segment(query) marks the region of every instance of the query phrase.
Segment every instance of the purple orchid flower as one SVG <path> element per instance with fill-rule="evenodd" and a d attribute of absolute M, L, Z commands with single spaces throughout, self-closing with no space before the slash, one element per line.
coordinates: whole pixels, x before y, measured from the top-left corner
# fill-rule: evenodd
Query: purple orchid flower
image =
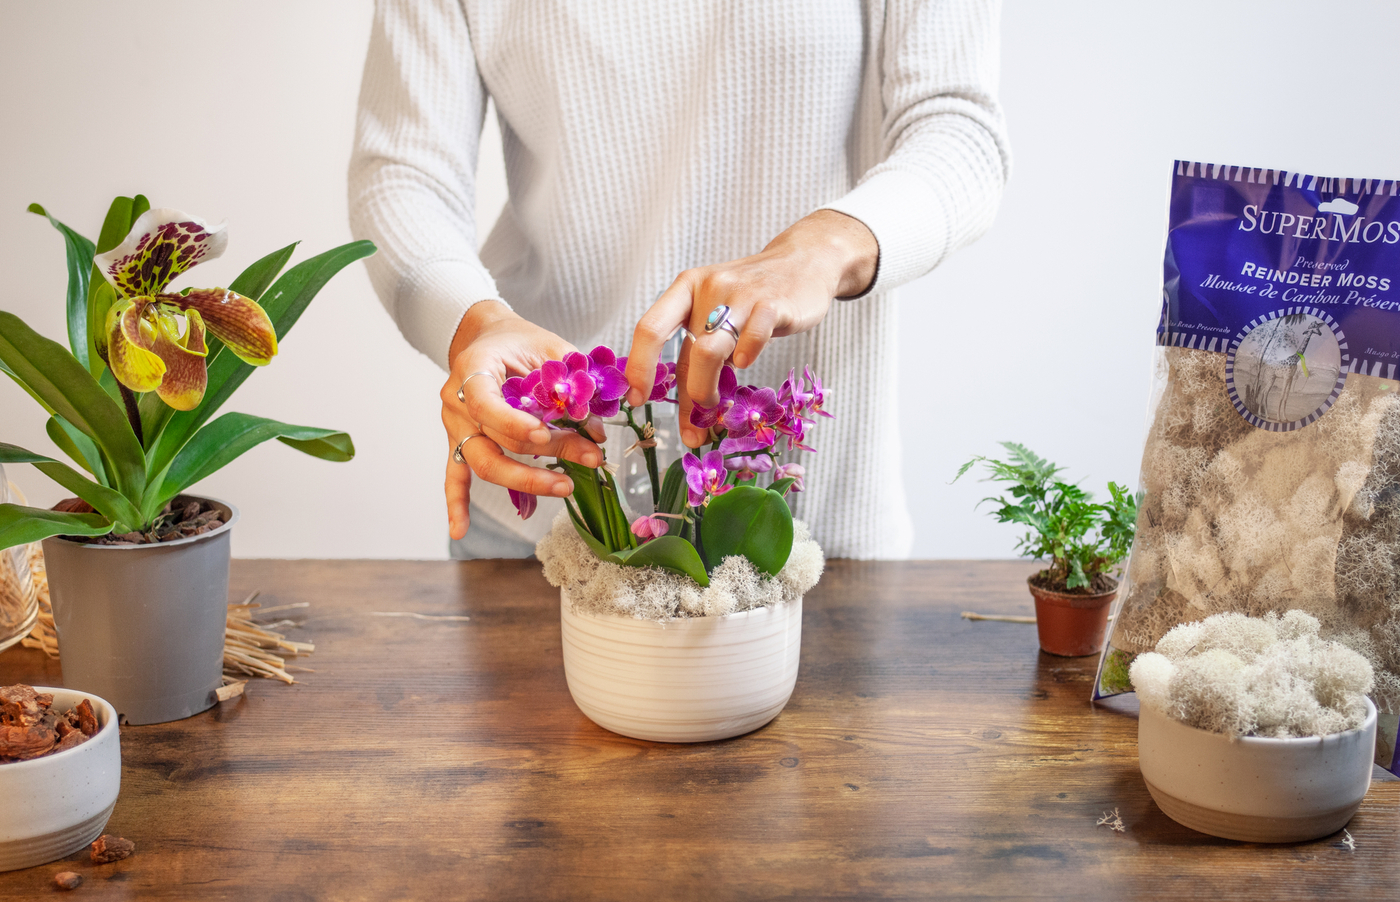
<path fill-rule="evenodd" d="M 814 452 L 814 448 L 805 443 L 806 434 L 809 424 L 795 409 L 784 406 L 784 417 L 775 426 L 778 432 L 788 439 L 788 451 L 798 450 Z"/>
<path fill-rule="evenodd" d="M 810 366 L 804 366 L 804 377 L 811 383 L 810 398 L 806 409 L 812 413 L 834 419 L 834 415 L 822 410 L 827 398 L 821 382 L 812 372 Z"/>
<path fill-rule="evenodd" d="M 794 416 L 801 417 L 813 399 L 813 393 L 805 389 L 803 380 L 797 376 L 795 369 L 791 369 L 787 377 L 780 388 L 779 395 L 780 402 L 791 411 Z"/>
<path fill-rule="evenodd" d="M 760 454 L 758 455 L 733 457 L 725 460 L 725 465 L 728 470 L 735 472 L 737 480 L 744 481 L 756 479 L 757 474 L 767 472 L 773 468 L 774 464 L 773 460 L 769 455 Z"/>
<path fill-rule="evenodd" d="M 543 408 L 533 396 L 533 390 L 540 382 L 540 371 L 536 370 L 523 377 L 510 377 L 502 385 L 502 391 L 505 401 L 515 408 L 536 416 L 542 416 Z"/>
<path fill-rule="evenodd" d="M 721 369 L 718 386 L 719 402 L 715 407 L 710 408 L 694 403 L 690 415 L 690 423 L 702 429 L 708 429 L 718 424 L 733 405 L 738 390 L 737 373 L 731 365 L 725 364 Z"/>
<path fill-rule="evenodd" d="M 532 396 L 542 409 L 537 415 L 546 422 L 563 419 L 582 423 L 590 413 L 590 404 L 596 389 L 596 382 L 587 371 L 588 358 L 580 353 L 574 352 L 566 356 L 565 361 L 546 361 L 539 371 L 541 380 L 533 386 Z"/>
<path fill-rule="evenodd" d="M 737 391 L 731 406 L 724 414 L 720 422 L 727 430 L 730 437 L 736 439 L 753 438 L 759 448 L 770 447 L 777 439 L 776 426 L 784 420 L 785 409 L 778 401 L 777 393 L 773 389 L 765 387 L 741 386 Z"/>
<path fill-rule="evenodd" d="M 518 513 L 522 519 L 528 519 L 535 513 L 537 506 L 537 496 L 512 489 L 508 489 L 509 496 Z"/>
<path fill-rule="evenodd" d="M 695 508 L 707 503 L 709 497 L 725 493 L 732 487 L 726 484 L 728 473 L 725 467 L 724 455 L 721 451 L 715 450 L 707 453 L 702 460 L 692 453 L 687 453 L 682 460 L 687 482 L 689 504 Z"/>
<path fill-rule="evenodd" d="M 676 363 L 657 363 L 652 389 L 646 402 L 665 401 L 671 401 L 667 396 L 675 386 L 676 382 L 675 371 Z M 618 357 L 616 365 L 618 369 L 625 372 L 628 356 Z"/>
<path fill-rule="evenodd" d="M 625 358 L 619 359 L 611 349 L 605 346 L 597 346 L 585 357 L 587 373 L 594 379 L 596 387 L 595 393 L 590 401 L 590 411 L 594 414 L 603 417 L 615 416 L 620 410 L 621 400 L 626 393 L 628 385 L 623 369 L 625 365 Z"/>
<path fill-rule="evenodd" d="M 804 490 L 805 467 L 795 462 L 781 465 L 774 469 L 773 474 L 774 481 L 791 477 L 796 479 L 789 489 L 792 492 L 800 492 Z"/>

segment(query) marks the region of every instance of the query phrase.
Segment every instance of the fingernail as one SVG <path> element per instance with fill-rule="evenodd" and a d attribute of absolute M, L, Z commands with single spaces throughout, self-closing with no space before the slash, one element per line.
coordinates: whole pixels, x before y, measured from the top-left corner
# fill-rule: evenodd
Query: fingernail
<path fill-rule="evenodd" d="M 592 453 L 586 453 L 583 457 L 583 464 L 588 467 L 595 468 L 601 464 L 602 460 L 600 455 Z"/>
<path fill-rule="evenodd" d="M 736 368 L 746 368 L 749 362 L 746 355 L 737 353 L 733 355 L 733 361 Z"/>
<path fill-rule="evenodd" d="M 571 482 L 563 482 L 565 483 L 556 484 L 553 491 L 556 496 L 561 497 L 565 497 L 572 493 L 573 487 Z"/>
<path fill-rule="evenodd" d="M 530 434 L 530 439 L 533 443 L 540 444 L 544 444 L 548 443 L 550 439 L 549 430 L 545 428 L 533 430 Z"/>
<path fill-rule="evenodd" d="M 640 406 L 642 402 L 640 391 L 633 389 L 627 394 L 627 401 L 628 405 L 634 408 Z"/>

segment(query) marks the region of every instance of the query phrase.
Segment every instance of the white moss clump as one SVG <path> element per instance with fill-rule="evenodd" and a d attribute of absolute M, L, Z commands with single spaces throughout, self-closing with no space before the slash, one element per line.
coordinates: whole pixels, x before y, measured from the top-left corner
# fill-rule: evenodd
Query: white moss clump
<path fill-rule="evenodd" d="M 639 619 L 665 621 L 684 617 L 717 616 L 795 601 L 817 584 L 824 568 L 824 555 L 804 523 L 795 520 L 793 548 L 788 560 L 777 576 L 770 578 L 758 572 L 744 557 L 727 557 L 710 575 L 710 586 L 704 589 L 687 577 L 655 567 L 626 567 L 598 560 L 579 536 L 565 510 L 556 517 L 550 530 L 535 547 L 546 579 L 551 585 L 568 589 L 574 608 L 585 612 L 621 614 Z"/>
<path fill-rule="evenodd" d="M 1303 611 L 1291 610 L 1281 616 L 1271 613 L 1259 618 L 1228 612 L 1172 628 L 1157 644 L 1156 651 L 1137 655 L 1129 674 L 1142 704 L 1194 727 L 1233 736 L 1256 736 L 1276 738 L 1322 736 L 1361 727 L 1366 715 L 1365 696 L 1374 686 L 1374 671 L 1367 659 L 1339 642 L 1320 639 L 1320 621 Z"/>

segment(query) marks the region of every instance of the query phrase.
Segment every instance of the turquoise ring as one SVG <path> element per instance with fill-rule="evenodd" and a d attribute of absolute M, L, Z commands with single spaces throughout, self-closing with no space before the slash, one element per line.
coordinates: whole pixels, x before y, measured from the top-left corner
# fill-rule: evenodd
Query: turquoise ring
<path fill-rule="evenodd" d="M 724 331 L 731 335 L 737 343 L 739 339 L 739 331 L 730 320 L 730 307 L 726 305 L 719 305 L 708 314 L 705 324 L 705 333 L 711 334 L 717 331 Z"/>

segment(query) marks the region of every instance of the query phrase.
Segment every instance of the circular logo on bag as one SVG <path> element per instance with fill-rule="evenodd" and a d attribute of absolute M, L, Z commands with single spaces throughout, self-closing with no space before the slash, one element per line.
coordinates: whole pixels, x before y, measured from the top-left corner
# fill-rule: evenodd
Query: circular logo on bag
<path fill-rule="evenodd" d="M 1312 424 L 1333 405 L 1343 389 L 1350 362 L 1345 336 L 1333 318 L 1323 310 L 1307 307 L 1291 307 L 1261 316 L 1245 326 L 1231 342 L 1227 356 L 1226 381 L 1232 406 L 1252 425 L 1271 431 L 1293 431 Z"/>

